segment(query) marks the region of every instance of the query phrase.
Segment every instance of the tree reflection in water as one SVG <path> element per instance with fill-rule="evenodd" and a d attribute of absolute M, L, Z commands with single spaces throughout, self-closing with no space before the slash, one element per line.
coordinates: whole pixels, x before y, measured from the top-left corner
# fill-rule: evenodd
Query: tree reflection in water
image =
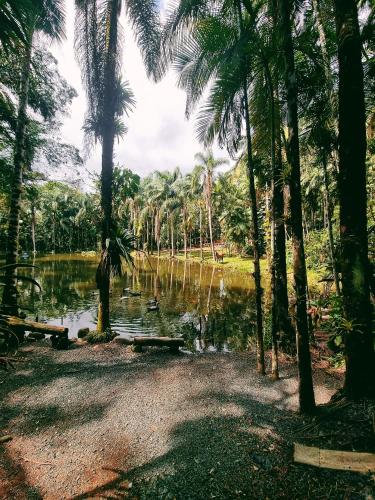
<path fill-rule="evenodd" d="M 181 335 L 185 337 L 188 349 L 194 351 L 212 351 L 245 350 L 254 335 L 255 313 L 255 298 L 251 273 L 241 273 L 190 261 L 162 260 L 150 256 L 149 262 L 145 257 L 137 258 L 137 269 L 132 273 L 128 272 L 123 278 L 114 281 L 111 299 L 112 328 L 121 335 L 147 334 L 154 335 Z M 75 336 L 79 328 L 87 327 L 93 328 L 95 324 L 98 298 L 94 279 L 97 260 L 94 256 L 73 255 L 51 255 L 37 258 L 35 263 L 40 267 L 35 274 L 42 287 L 42 293 L 25 285 L 21 287 L 21 303 L 31 309 L 28 313 L 30 317 L 38 315 L 39 319 L 44 319 L 54 324 L 63 324 L 69 327 L 70 335 Z M 126 300 L 120 300 L 123 288 L 129 288 L 143 293 L 140 297 L 130 297 Z M 147 312 L 147 300 L 156 297 L 160 304 L 160 312 Z"/>

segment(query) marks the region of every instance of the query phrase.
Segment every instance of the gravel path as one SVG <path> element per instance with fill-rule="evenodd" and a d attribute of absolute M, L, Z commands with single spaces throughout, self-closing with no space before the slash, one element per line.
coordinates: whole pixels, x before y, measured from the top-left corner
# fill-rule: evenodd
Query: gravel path
<path fill-rule="evenodd" d="M 21 349 L 27 362 L 17 364 L 16 371 L 1 375 L 0 384 L 1 407 L 0 414 L 0 435 L 8 433 L 15 437 L 12 441 L 0 447 L 0 498 L 14 499 L 33 498 L 53 499 L 114 498 L 164 499 L 255 498 L 370 498 L 374 484 L 370 478 L 356 474 L 330 471 L 293 464 L 291 444 L 303 420 L 295 412 L 297 405 L 295 366 L 282 366 L 282 379 L 275 383 L 254 373 L 255 359 L 250 353 L 237 354 L 173 355 L 158 350 L 134 355 L 125 347 L 114 345 L 87 346 L 64 351 L 53 351 L 42 342 Z M 317 403 L 327 402 L 340 382 L 321 372 L 315 381 Z"/>

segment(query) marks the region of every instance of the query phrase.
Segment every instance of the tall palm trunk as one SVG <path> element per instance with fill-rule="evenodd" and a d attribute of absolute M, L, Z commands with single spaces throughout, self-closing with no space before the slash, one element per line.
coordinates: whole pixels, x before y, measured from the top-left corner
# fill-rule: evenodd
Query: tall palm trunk
<path fill-rule="evenodd" d="M 260 256 L 259 243 L 259 238 L 258 215 L 256 195 L 254 173 L 252 150 L 251 131 L 250 123 L 249 106 L 247 92 L 247 85 L 245 81 L 244 88 L 245 122 L 246 126 L 247 152 L 247 166 L 249 185 L 249 192 L 251 205 L 252 221 L 253 262 L 254 264 L 254 276 L 256 292 L 256 314 L 257 336 L 257 371 L 262 374 L 265 374 L 264 348 L 263 335 L 263 325 L 262 300 L 263 290 L 261 286 Z"/>
<path fill-rule="evenodd" d="M 260 256 L 259 239 L 258 214 L 256 196 L 254 170 L 253 162 L 250 118 L 247 83 L 246 77 L 243 83 L 243 94 L 245 113 L 246 140 L 247 142 L 247 171 L 249 183 L 249 194 L 251 206 L 252 220 L 252 235 L 253 253 L 254 275 L 256 294 L 256 316 L 257 338 L 257 371 L 262 374 L 265 374 L 264 346 L 263 331 L 263 323 L 262 302 L 263 290 L 261 286 Z M 241 7 L 241 3 L 238 1 L 238 7 L 240 34 L 242 34 L 243 24 Z"/>
<path fill-rule="evenodd" d="M 175 256 L 175 251 L 174 232 L 174 218 L 172 214 L 170 216 L 170 228 L 171 246 L 171 257 L 174 258 Z"/>
<path fill-rule="evenodd" d="M 200 247 L 200 260 L 203 261 L 203 237 L 202 232 L 203 228 L 202 227 L 202 207 L 200 203 L 199 208 L 199 229 Z"/>
<path fill-rule="evenodd" d="M 26 44 L 21 76 L 18 113 L 14 149 L 14 164 L 12 184 L 8 226 L 6 256 L 6 265 L 13 265 L 17 263 L 19 242 L 19 226 L 21 206 L 22 184 L 23 170 L 25 166 L 25 142 L 27 119 L 27 110 L 29 91 L 29 83 L 32 49 L 33 29 L 31 29 L 28 40 Z M 18 306 L 16 284 L 16 269 L 11 267 L 6 270 L 5 286 L 2 299 L 3 305 L 10 314 L 18 314 Z"/>
<path fill-rule="evenodd" d="M 300 161 L 298 127 L 297 86 L 294 59 L 294 52 L 292 36 L 290 4 L 289 0 L 278 0 L 278 24 L 281 40 L 281 51 L 284 68 L 283 72 L 287 103 L 287 114 L 288 136 L 287 140 L 288 160 L 290 167 L 290 200 L 293 255 L 293 267 L 294 281 L 297 305 L 296 322 L 297 329 L 296 333 L 299 379 L 299 404 L 301 413 L 308 413 L 313 411 L 315 407 L 315 402 L 312 378 L 307 311 L 307 280 L 303 237 L 300 168 Z"/>
<path fill-rule="evenodd" d="M 259 34 L 257 38 L 259 51 L 265 74 L 270 102 L 271 148 L 272 188 L 272 270 L 271 282 L 272 302 L 272 331 L 273 345 L 272 368 L 273 378 L 278 378 L 277 347 L 277 340 L 287 350 L 292 350 L 295 343 L 295 334 L 289 317 L 286 260 L 284 211 L 284 187 L 281 150 L 281 123 L 279 101 L 277 87 L 263 45 Z M 243 0 L 244 5 L 252 20 L 256 31 L 257 19 L 251 1 Z M 276 24 L 275 5 L 272 1 L 269 8 L 273 24 Z M 241 17 L 241 4 L 239 4 L 240 15 Z"/>
<path fill-rule="evenodd" d="M 329 243 L 330 257 L 333 275 L 335 284 L 336 292 L 339 296 L 341 293 L 339 279 L 337 268 L 335 253 L 334 243 L 332 222 L 331 207 L 329 188 L 328 171 L 327 166 L 327 159 L 324 153 L 323 160 L 324 186 L 324 201 L 326 213 L 328 235 L 329 237 Z"/>
<path fill-rule="evenodd" d="M 363 72 L 361 61 L 361 45 L 358 19 L 357 4 L 355 0 L 335 0 L 335 16 L 338 45 L 339 83 L 339 185 L 342 289 L 344 313 L 347 320 L 352 323 L 352 329 L 346 333 L 345 345 L 346 372 L 344 390 L 351 399 L 375 394 L 375 360 L 371 319 L 372 308 L 370 300 L 367 226 L 366 167 L 365 163 L 366 155 L 365 108 L 364 99 Z"/>
<path fill-rule="evenodd" d="M 160 239 L 161 235 L 160 233 L 161 229 L 160 224 L 160 220 L 159 209 L 157 209 L 155 215 L 155 236 L 157 247 L 157 254 L 159 258 L 160 256 Z"/>
<path fill-rule="evenodd" d="M 280 110 L 277 96 L 274 96 L 274 105 L 275 119 L 273 127 L 275 132 L 274 143 L 274 157 L 272 187 L 272 208 L 273 230 L 273 237 L 274 251 L 273 255 L 274 277 L 274 284 L 273 303 L 275 307 L 275 314 L 277 333 L 280 344 L 285 350 L 294 351 L 295 347 L 295 333 L 289 315 L 286 255 L 286 237 L 284 217 L 284 187 L 282 157 L 282 151 L 280 131 Z"/>
<path fill-rule="evenodd" d="M 148 254 L 149 252 L 149 219 L 147 215 L 146 222 L 146 250 Z"/>
<path fill-rule="evenodd" d="M 112 214 L 112 190 L 113 168 L 113 154 L 115 130 L 114 126 L 115 108 L 115 91 L 117 42 L 118 16 L 118 4 L 119 0 L 112 0 L 108 2 L 107 15 L 109 29 L 108 36 L 105 74 L 104 81 L 103 108 L 102 151 L 101 194 L 102 224 L 101 244 L 102 252 L 102 258 L 106 249 L 106 240 L 111 237 Z M 106 266 L 107 272 L 103 273 L 99 284 L 99 301 L 97 327 L 97 332 L 103 332 L 110 327 L 110 313 L 109 309 L 110 303 L 110 267 Z"/>
<path fill-rule="evenodd" d="M 275 102 L 272 82 L 269 82 L 270 109 L 271 127 L 271 145 L 272 191 L 272 212 L 271 231 L 272 239 L 271 243 L 272 253 L 271 276 L 271 289 L 272 303 L 271 310 L 272 358 L 272 364 L 271 371 L 273 380 L 279 380 L 278 353 L 278 332 L 280 336 L 279 322 L 280 316 L 278 310 L 279 306 L 277 294 L 278 288 L 278 270 L 280 266 L 279 258 L 280 232 L 280 222 L 283 212 L 283 196 L 282 185 L 280 189 L 281 175 L 279 170 L 280 166 L 276 160 L 276 143 L 275 120 Z M 285 251 L 285 229 L 282 221 L 284 233 L 284 253 Z M 267 78 L 271 79 L 270 74 Z"/>
<path fill-rule="evenodd" d="M 184 237 L 184 254 L 185 260 L 187 260 L 188 244 L 188 240 L 187 225 L 186 208 L 184 208 L 184 218 L 183 222 L 184 230 L 183 239 Z"/>
<path fill-rule="evenodd" d="M 35 206 L 33 202 L 32 201 L 31 208 L 31 235 L 33 251 L 33 255 L 35 258 L 36 252 L 36 234 L 35 236 L 36 228 L 36 217 Z"/>
<path fill-rule="evenodd" d="M 210 241 L 212 256 L 212 257 L 214 261 L 216 260 L 215 255 L 215 249 L 213 236 L 212 217 L 212 177 L 210 173 L 207 173 L 207 201 L 208 221 L 209 227 Z"/>
<path fill-rule="evenodd" d="M 327 164 L 327 154 L 325 150 L 323 150 L 323 156 L 322 160 L 324 177 L 324 200 L 327 222 L 327 226 L 329 242 L 330 257 L 336 292 L 340 296 L 340 286 L 337 268 L 334 245 L 332 222 L 331 212 L 330 208 L 331 206 L 329 188 L 329 184 Z M 320 0 L 313 0 L 312 4 L 315 15 L 315 21 L 319 36 L 320 48 L 324 64 L 325 76 L 328 88 L 327 93 L 327 97 L 330 102 L 333 102 L 334 94 L 330 64 L 330 59 L 327 48 L 327 43 L 322 16 Z"/>

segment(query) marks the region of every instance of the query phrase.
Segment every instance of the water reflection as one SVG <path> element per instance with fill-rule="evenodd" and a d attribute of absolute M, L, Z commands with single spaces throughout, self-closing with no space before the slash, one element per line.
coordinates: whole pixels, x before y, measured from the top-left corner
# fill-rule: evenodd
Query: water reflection
<path fill-rule="evenodd" d="M 137 260 L 137 269 L 133 272 L 128 272 L 121 278 L 113 282 L 111 309 L 112 326 L 121 335 L 149 334 L 154 335 L 184 335 L 189 350 L 198 351 L 212 351 L 245 350 L 255 330 L 255 308 L 253 284 L 249 273 L 239 273 L 188 261 L 148 259 L 142 257 Z M 21 298 L 22 304 L 31 309 L 28 316 L 46 320 L 54 324 L 62 324 L 69 327 L 70 335 L 75 336 L 79 327 L 95 327 L 98 295 L 95 286 L 95 269 L 98 261 L 92 256 L 72 255 L 53 255 L 37 258 L 35 263 L 41 268 L 35 271 L 35 276 L 42 286 L 42 293 L 33 287 L 26 286 L 22 288 Z M 155 296 L 161 305 L 159 311 L 147 312 L 147 301 Z M 141 296 L 123 298 L 123 288 L 141 292 Z"/>

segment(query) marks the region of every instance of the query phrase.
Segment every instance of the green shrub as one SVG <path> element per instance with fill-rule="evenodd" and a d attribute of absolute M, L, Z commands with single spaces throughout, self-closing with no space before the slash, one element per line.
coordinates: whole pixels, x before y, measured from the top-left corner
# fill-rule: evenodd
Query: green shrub
<path fill-rule="evenodd" d="M 108 329 L 104 332 L 98 332 L 95 330 L 90 331 L 85 338 L 86 339 L 88 343 L 93 344 L 110 342 L 116 335 L 109 329 Z"/>

